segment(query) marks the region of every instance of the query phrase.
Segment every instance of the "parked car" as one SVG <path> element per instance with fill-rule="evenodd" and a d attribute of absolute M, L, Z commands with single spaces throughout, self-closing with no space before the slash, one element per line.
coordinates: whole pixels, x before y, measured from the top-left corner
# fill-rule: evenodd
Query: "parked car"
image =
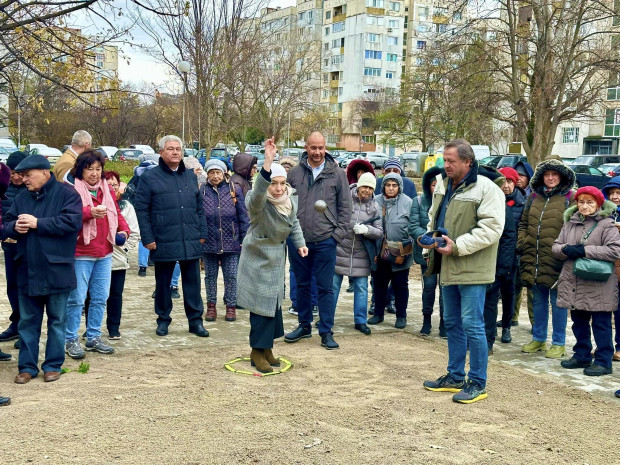
<path fill-rule="evenodd" d="M 144 154 L 141 150 L 128 148 L 122 148 L 117 150 L 113 157 L 113 160 L 118 161 L 123 161 L 138 160 L 140 155 Z"/>
<path fill-rule="evenodd" d="M 489 156 L 481 159 L 479 162 L 480 165 L 484 165 L 493 168 L 497 168 L 499 163 L 505 157 L 499 156 Z"/>
<path fill-rule="evenodd" d="M 496 166 L 497 170 L 504 167 L 514 167 L 519 161 L 527 162 L 527 157 L 523 155 L 519 154 L 508 154 L 499 158 L 501 159 Z"/>
<path fill-rule="evenodd" d="M 602 165 L 612 163 L 620 164 L 620 155 L 581 155 L 574 160 L 572 164 L 577 165 L 587 165 L 592 167 L 597 168 Z"/>
<path fill-rule="evenodd" d="M 41 148 L 45 148 L 49 147 L 45 144 L 42 144 L 34 143 L 32 144 L 27 144 L 25 147 L 25 152 L 30 153 L 35 149 Z"/>
<path fill-rule="evenodd" d="M 113 146 L 101 146 L 94 149 L 104 154 L 106 159 L 111 160 L 112 158 L 118 150 L 118 148 Z"/>
<path fill-rule="evenodd" d="M 196 149 L 189 148 L 185 148 L 184 151 L 184 157 L 197 157 L 197 155 L 199 151 Z"/>
<path fill-rule="evenodd" d="M 578 187 L 589 186 L 593 186 L 600 189 L 609 181 L 609 177 L 598 169 L 587 165 L 567 165 L 575 172 L 576 178 L 576 184 Z"/>
<path fill-rule="evenodd" d="M 15 150 L 9 150 L 5 148 L 0 146 L 0 162 L 5 163 L 7 162 L 8 156 Z"/>
<path fill-rule="evenodd" d="M 259 145 L 255 145 L 248 144 L 245 148 L 245 153 L 260 153 L 260 151 L 262 148 L 263 147 Z"/>
<path fill-rule="evenodd" d="M 263 153 L 257 152 L 259 153 L 252 153 L 252 155 L 257 157 L 258 161 L 257 162 L 257 171 L 260 171 L 264 164 L 265 160 L 265 154 Z"/>
<path fill-rule="evenodd" d="M 282 156 L 288 156 L 293 158 L 297 160 L 299 160 L 305 149 L 301 148 L 284 148 L 282 151 Z"/>
<path fill-rule="evenodd" d="M 131 145 L 130 144 L 129 148 L 142 150 L 143 153 L 148 154 L 146 153 L 153 154 L 155 153 L 155 150 L 151 147 L 147 145 L 135 144 Z"/>
<path fill-rule="evenodd" d="M 236 145 L 232 144 L 228 144 L 230 145 L 226 145 L 226 149 L 229 155 L 233 157 L 238 153 L 240 152 L 239 148 Z"/>
<path fill-rule="evenodd" d="M 341 167 L 345 169 L 348 165 L 353 159 L 362 158 L 363 154 L 363 152 L 346 152 L 346 156 L 344 158 L 340 163 L 340 167 Z"/>
<path fill-rule="evenodd" d="M 0 138 L 0 147 L 4 148 L 10 151 L 10 152 L 15 151 L 19 150 L 18 149 L 17 145 L 13 142 L 13 140 L 7 137 L 3 138 Z"/>
<path fill-rule="evenodd" d="M 210 154 L 210 159 L 215 158 L 225 162 L 229 168 L 227 169 L 232 169 L 232 158 L 228 156 L 225 148 L 216 148 L 211 149 Z M 196 157 L 204 168 L 206 161 L 206 149 L 201 149 Z M 256 153 L 252 155 L 257 155 Z"/>
<path fill-rule="evenodd" d="M 599 170 L 609 177 L 614 177 L 620 175 L 620 164 L 614 163 L 610 163 L 608 164 L 604 164 L 598 167 Z"/>
<path fill-rule="evenodd" d="M 48 159 L 48 160 L 52 166 L 55 164 L 58 159 L 62 156 L 62 152 L 58 149 L 46 146 L 40 146 L 44 144 L 32 144 L 40 147 L 35 147 L 28 151 L 29 155 L 41 155 Z"/>

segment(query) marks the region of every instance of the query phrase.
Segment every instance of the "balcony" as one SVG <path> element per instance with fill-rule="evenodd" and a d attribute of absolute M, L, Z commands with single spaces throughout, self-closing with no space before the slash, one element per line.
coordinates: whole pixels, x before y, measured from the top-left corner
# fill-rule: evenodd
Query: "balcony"
<path fill-rule="evenodd" d="M 370 15 L 374 15 L 383 16 L 386 14 L 385 11 L 385 9 L 381 8 L 371 7 L 367 7 L 366 9 L 366 13 Z"/>
<path fill-rule="evenodd" d="M 329 103 L 332 104 L 338 103 L 338 97 L 337 95 L 335 96 L 330 96 L 329 99 Z"/>
<path fill-rule="evenodd" d="M 339 80 L 331 80 L 329 86 L 331 88 L 338 88 L 339 86 Z"/>
<path fill-rule="evenodd" d="M 345 21 L 346 17 L 346 13 L 341 13 L 343 14 L 340 14 L 333 16 L 332 22 L 334 23 L 337 22 Z"/>
<path fill-rule="evenodd" d="M 433 15 L 432 20 L 434 24 L 448 24 L 449 22 L 449 17 L 445 15 L 437 14 L 435 15 Z"/>

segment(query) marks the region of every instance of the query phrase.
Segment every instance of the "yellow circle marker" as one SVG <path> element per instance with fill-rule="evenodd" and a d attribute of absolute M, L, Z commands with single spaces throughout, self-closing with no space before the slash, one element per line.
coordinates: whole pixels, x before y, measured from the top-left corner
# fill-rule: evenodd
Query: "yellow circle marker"
<path fill-rule="evenodd" d="M 249 362 L 252 360 L 248 357 L 238 357 L 224 364 L 224 367 L 230 372 L 254 376 L 261 377 L 283 373 L 289 370 L 293 365 L 290 361 L 280 356 L 278 359 L 284 366 L 279 369 L 269 373 L 261 373 L 257 371 L 250 371 L 241 369 L 237 369 L 233 366 L 238 362 Z"/>

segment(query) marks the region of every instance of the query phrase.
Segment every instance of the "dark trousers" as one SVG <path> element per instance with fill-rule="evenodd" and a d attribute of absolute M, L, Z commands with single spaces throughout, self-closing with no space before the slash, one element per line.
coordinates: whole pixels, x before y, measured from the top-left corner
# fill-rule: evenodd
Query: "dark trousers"
<path fill-rule="evenodd" d="M 409 268 L 398 271 L 392 271 L 392 263 L 382 260 L 378 260 L 376 272 L 374 272 L 375 294 L 375 316 L 382 318 L 385 312 L 385 308 L 388 302 L 388 288 L 390 281 L 394 290 L 396 313 L 397 318 L 406 318 L 406 311 L 409 294 L 408 284 Z"/>
<path fill-rule="evenodd" d="M 502 298 L 502 329 L 510 328 L 513 315 L 515 295 L 514 294 L 514 287 L 515 281 L 514 274 L 508 275 L 496 276 L 495 281 L 487 286 L 486 291 L 484 310 L 485 330 L 488 346 L 492 348 L 497 332 L 496 322 L 498 317 L 498 304 L 500 293 Z"/>
<path fill-rule="evenodd" d="M 613 314 L 615 329 L 615 349 L 616 351 L 620 351 L 620 298 L 619 301 L 618 310 L 614 311 Z"/>
<path fill-rule="evenodd" d="M 122 311 L 123 293 L 126 275 L 126 269 L 120 270 L 112 270 L 111 277 L 110 293 L 107 302 L 107 316 L 106 323 L 108 331 L 118 331 L 120 327 L 121 317 Z"/>
<path fill-rule="evenodd" d="M 273 348 L 273 344 L 274 340 L 284 335 L 284 330 L 282 314 L 282 310 L 280 306 L 276 311 L 274 317 L 269 317 L 256 314 L 251 312 L 250 315 L 250 333 L 249 337 L 250 347 L 258 349 L 268 349 Z"/>
<path fill-rule="evenodd" d="M 612 313 L 603 311 L 596 312 L 577 310 L 570 311 L 573 324 L 572 329 L 577 341 L 573 348 L 575 359 L 586 362 L 590 362 L 592 358 L 591 328 L 597 348 L 594 355 L 594 363 L 604 367 L 612 368 L 612 358 L 614 349 L 612 336 L 611 317 Z"/>
<path fill-rule="evenodd" d="M 201 324 L 201 320 L 204 308 L 201 296 L 200 268 L 199 259 L 178 261 L 180 267 L 183 291 L 184 307 L 190 329 Z M 165 323 L 169 325 L 172 320 L 170 316 L 173 306 L 172 301 L 170 284 L 176 263 L 175 261 L 155 261 L 155 278 L 156 282 L 155 299 L 155 311 L 158 323 Z"/>
<path fill-rule="evenodd" d="M 443 299 L 443 294 L 441 288 L 438 284 L 438 279 L 439 275 L 436 274 L 428 276 L 425 275 L 427 269 L 427 265 L 422 265 L 421 269 L 423 285 L 422 298 L 422 312 L 424 316 L 430 316 L 433 312 L 436 295 L 436 289 L 439 287 L 439 301 L 440 319 L 443 319 L 444 310 Z"/>
<path fill-rule="evenodd" d="M 17 278 L 17 270 L 14 261 L 14 259 L 17 253 L 17 244 L 3 243 L 2 248 L 4 252 L 5 270 L 6 275 L 7 295 L 11 308 L 11 314 L 9 318 L 11 322 L 11 326 L 16 329 L 20 319 L 19 302 Z"/>
<path fill-rule="evenodd" d="M 335 311 L 333 289 L 333 279 L 336 257 L 336 239 L 330 238 L 319 242 L 310 242 L 306 244 L 309 251 L 307 257 L 302 258 L 298 253 L 290 254 L 289 259 L 296 277 L 297 287 L 297 307 L 299 324 L 305 327 L 311 327 L 313 319 L 311 296 L 311 279 L 314 274 L 316 278 L 318 297 L 319 319 L 320 317 L 319 330 L 320 335 L 330 333 L 334 323 L 334 315 Z"/>
<path fill-rule="evenodd" d="M 18 372 L 29 372 L 34 378 L 38 373 L 39 339 L 40 341 L 42 323 L 44 312 L 47 316 L 47 338 L 44 362 L 41 367 L 44 372 L 55 371 L 60 372 L 65 359 L 65 330 L 67 307 L 69 292 L 58 294 L 53 294 L 45 296 L 31 296 L 20 293 L 19 298 L 21 313 L 18 328 L 21 343 L 18 360 Z"/>

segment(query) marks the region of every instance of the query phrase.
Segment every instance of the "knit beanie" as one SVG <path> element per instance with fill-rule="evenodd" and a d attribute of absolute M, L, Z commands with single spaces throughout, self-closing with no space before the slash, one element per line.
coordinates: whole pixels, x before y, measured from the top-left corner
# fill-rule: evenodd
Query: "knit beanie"
<path fill-rule="evenodd" d="M 25 153 L 20 151 L 17 151 L 13 152 L 8 156 L 6 164 L 11 170 L 15 170 L 16 166 L 28 155 Z"/>
<path fill-rule="evenodd" d="M 275 163 L 274 162 L 271 166 L 271 178 L 278 177 L 282 177 L 287 178 L 287 174 L 286 170 L 282 165 Z"/>
<path fill-rule="evenodd" d="M 371 172 L 367 172 L 362 174 L 358 180 L 357 185 L 358 188 L 364 186 L 369 187 L 374 191 L 376 187 L 376 179 Z"/>
<path fill-rule="evenodd" d="M 222 171 L 222 173 L 226 173 L 228 170 L 226 164 L 222 161 L 218 159 L 211 159 L 206 162 L 204 170 L 207 174 L 210 170 L 214 170 L 214 169 Z"/>
<path fill-rule="evenodd" d="M 401 174 L 403 172 L 402 167 L 400 161 L 397 159 L 399 158 L 391 157 L 384 163 L 383 169 L 384 171 L 391 168 L 397 168 Z"/>
<path fill-rule="evenodd" d="M 518 182 L 519 178 L 519 173 L 514 169 L 510 167 L 504 167 L 498 170 L 508 181 L 508 179 L 512 180 L 515 184 Z"/>
<path fill-rule="evenodd" d="M 578 200 L 580 195 L 585 194 L 589 195 L 593 197 L 597 203 L 598 207 L 599 207 L 605 202 L 605 198 L 600 190 L 592 186 L 585 186 L 578 189 L 575 196 L 575 199 Z"/>

